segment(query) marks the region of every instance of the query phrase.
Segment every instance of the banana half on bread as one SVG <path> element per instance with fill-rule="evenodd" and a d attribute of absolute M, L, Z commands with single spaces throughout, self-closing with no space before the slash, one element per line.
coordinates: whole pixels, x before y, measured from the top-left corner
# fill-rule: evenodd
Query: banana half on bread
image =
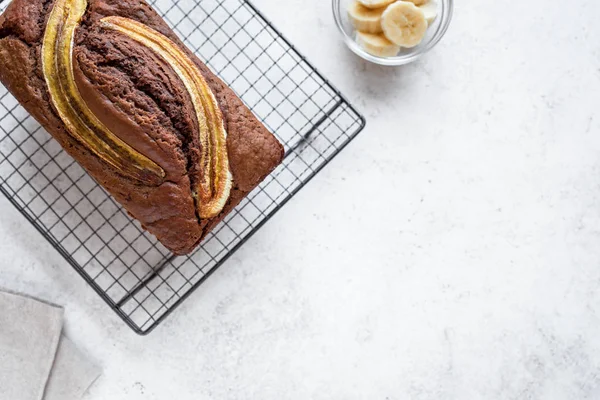
<path fill-rule="evenodd" d="M 282 161 L 284 154 L 283 146 L 255 117 L 237 96 L 185 47 L 159 15 L 144 0 L 14 0 L 0 17 L 0 80 L 22 105 L 120 204 L 165 246 L 177 255 L 191 252 L 222 219 Z"/>

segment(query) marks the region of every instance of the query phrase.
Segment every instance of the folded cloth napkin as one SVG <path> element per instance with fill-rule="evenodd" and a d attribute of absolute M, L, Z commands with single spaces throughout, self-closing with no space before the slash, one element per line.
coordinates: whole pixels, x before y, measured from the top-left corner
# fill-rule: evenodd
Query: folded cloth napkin
<path fill-rule="evenodd" d="M 74 400 L 82 398 L 87 389 L 93 384 L 100 375 L 100 369 L 83 355 L 67 337 L 63 336 L 60 341 L 52 370 L 45 391 L 44 400 Z"/>
<path fill-rule="evenodd" d="M 100 374 L 100 370 L 86 359 L 69 340 L 61 336 L 63 317 L 63 308 L 27 297 L 4 292 L 0 292 L 0 400 L 74 400 L 79 399 Z"/>

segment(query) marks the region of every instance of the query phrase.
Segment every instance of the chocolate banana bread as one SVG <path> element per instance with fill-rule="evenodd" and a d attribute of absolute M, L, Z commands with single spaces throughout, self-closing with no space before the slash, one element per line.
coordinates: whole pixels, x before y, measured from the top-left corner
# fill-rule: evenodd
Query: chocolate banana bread
<path fill-rule="evenodd" d="M 284 152 L 281 144 L 254 116 L 236 95 L 187 49 L 157 13 L 143 0 L 14 0 L 0 17 L 0 80 L 36 120 L 135 218 L 165 246 L 177 255 L 191 252 L 222 219 L 282 161 Z"/>

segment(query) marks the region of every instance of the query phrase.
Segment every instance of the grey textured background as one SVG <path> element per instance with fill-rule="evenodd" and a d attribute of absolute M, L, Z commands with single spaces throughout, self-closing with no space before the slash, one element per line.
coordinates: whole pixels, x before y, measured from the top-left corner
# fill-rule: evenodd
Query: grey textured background
<path fill-rule="evenodd" d="M 187 399 L 370 399 L 600 399 L 600 160 L 600 44 L 600 3 L 590 0 L 568 3 L 556 0 L 510 2 L 459 0 L 451 30 L 436 50 L 414 65 L 393 69 L 365 64 L 345 49 L 335 30 L 328 1 L 300 0 L 254 0 L 256 4 L 368 118 L 368 129 L 151 336 L 140 339 L 125 326 L 3 198 L 0 202 L 0 285 L 66 305 L 66 333 L 104 368 L 104 374 L 87 395 L 86 400 Z"/>

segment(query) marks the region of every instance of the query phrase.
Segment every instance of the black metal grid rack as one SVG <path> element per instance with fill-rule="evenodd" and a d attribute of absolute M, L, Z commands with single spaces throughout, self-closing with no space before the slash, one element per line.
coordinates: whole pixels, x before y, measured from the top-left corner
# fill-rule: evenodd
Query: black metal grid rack
<path fill-rule="evenodd" d="M 161 322 L 346 145 L 363 129 L 365 121 L 337 90 L 296 51 L 250 2 L 243 0 L 155 0 L 151 3 L 187 44 L 225 81 L 233 88 L 260 119 L 275 133 L 287 149 L 284 163 L 238 206 L 191 256 L 175 257 L 127 215 L 111 197 L 84 172 L 16 101 L 0 84 L 0 189 L 13 204 L 65 258 L 88 283 L 135 332 L 146 335 Z M 7 7 L 5 2 L 0 7 L 1 12 Z"/>

